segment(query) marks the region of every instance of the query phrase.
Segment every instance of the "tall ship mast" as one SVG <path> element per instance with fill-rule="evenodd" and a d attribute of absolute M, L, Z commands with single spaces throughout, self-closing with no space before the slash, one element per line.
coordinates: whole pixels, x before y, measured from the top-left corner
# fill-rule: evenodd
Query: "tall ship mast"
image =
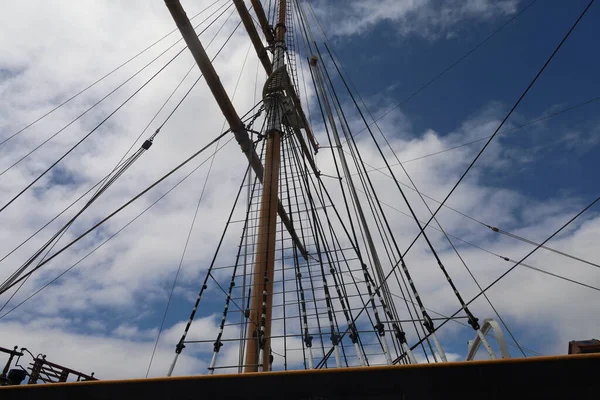
<path fill-rule="evenodd" d="M 175 397 L 193 390 L 258 398 L 385 398 L 394 397 L 429 398 L 444 395 L 479 396 L 487 392 L 505 396 L 536 384 L 543 395 L 564 395 L 574 388 L 559 382 L 569 373 L 591 379 L 599 360 L 597 340 L 569 343 L 569 356 L 545 357 L 523 344 L 489 291 L 522 269 L 577 286 L 580 290 L 600 291 L 595 285 L 535 266 L 529 259 L 540 250 L 565 260 L 600 268 L 595 262 L 555 247 L 551 244 L 599 202 L 600 197 L 583 205 L 544 238 L 535 240 L 461 211 L 451 200 L 468 181 L 516 112 L 582 22 L 594 2 L 587 2 L 483 141 L 457 176 L 451 176 L 437 196 L 429 196 L 395 145 L 395 139 L 358 90 L 327 32 L 337 28 L 337 20 L 326 26 L 308 0 L 247 1 L 216 1 L 190 17 L 179 0 L 165 0 L 165 10 L 173 19 L 180 51 L 76 144 L 1 205 L 0 214 L 11 207 L 61 165 L 61 161 L 96 131 L 180 56 L 191 55 L 194 63 L 137 139 L 114 167 L 61 213 L 5 255 L 0 262 L 25 256 L 2 277 L 0 320 L 61 277 L 143 215 L 206 163 L 208 170 L 187 235 L 154 344 L 146 375 L 160 378 L 104 382 L 101 374 L 81 372 L 21 348 L 0 348 L 9 359 L 0 378 L 0 395 L 21 396 L 25 393 L 61 397 L 119 398 L 134 395 Z M 223 115 L 223 128 L 216 134 L 201 127 L 201 146 L 163 173 L 99 218 L 88 216 L 123 179 L 128 179 L 168 134 L 180 106 L 194 101 L 192 91 L 201 79 L 208 88 L 197 108 L 210 103 L 211 113 Z M 523 256 L 510 257 L 447 231 L 448 213 L 455 213 L 483 227 L 489 233 L 528 247 Z M 30 288 L 29 278 L 55 269 L 56 261 L 85 242 L 97 245 L 92 238 L 131 216 L 132 220 L 101 243 L 24 301 L 19 292 Z M 246 34 L 248 47 L 233 91 L 227 85 L 231 72 L 217 60 L 231 38 Z M 223 185 L 205 191 L 218 152 L 231 142 Z M 480 251 L 505 267 L 491 279 L 465 255 L 466 249 Z M 235 99 L 239 88 L 243 88 L 249 56 L 256 60 L 252 102 Z M 182 280 L 188 280 L 185 306 L 178 302 L 179 323 L 167 329 L 178 289 L 184 290 Z M 202 215 L 201 202 L 211 201 L 227 210 L 218 216 Z M 200 76 L 175 104 L 172 99 L 192 71 Z M 201 372 L 180 379 L 182 368 L 192 360 L 201 360 Z M 165 183 L 173 187 L 150 201 L 145 209 L 138 205 Z M 397 106 L 419 94 L 457 64 L 452 64 Z M 594 391 L 587 384 L 575 389 L 584 399 Z M 164 348 L 169 339 L 169 363 L 155 355 Z M 212 43 L 229 28 L 230 32 L 217 51 Z M 193 253 L 194 273 L 181 271 Z M 467 388 L 449 388 L 456 379 L 465 379 Z M 438 151 L 442 153 L 469 146 L 472 142 Z M 23 131 L 59 109 L 61 105 L 21 130 Z M 220 27 L 212 38 L 206 35 L 214 24 Z M 488 41 L 489 37 L 465 55 L 463 59 Z M 68 100 L 63 105 L 95 85 L 98 81 Z M 181 309 L 190 310 L 182 321 Z"/>

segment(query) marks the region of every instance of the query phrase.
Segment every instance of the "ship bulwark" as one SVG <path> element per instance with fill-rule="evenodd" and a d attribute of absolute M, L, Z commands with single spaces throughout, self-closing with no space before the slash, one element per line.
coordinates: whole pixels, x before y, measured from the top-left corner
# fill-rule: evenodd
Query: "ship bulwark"
<path fill-rule="evenodd" d="M 15 386 L 0 388 L 0 400 L 19 399 L 111 399 L 115 400 L 124 399 L 226 399 L 233 398 L 256 399 L 399 399 L 407 400 L 419 399 L 511 399 L 515 398 L 566 399 L 599 399 L 600 388 L 597 375 L 600 365 L 600 354 L 581 355 L 486 361 L 382 367 L 353 368 L 281 372 L 126 380 Z"/>

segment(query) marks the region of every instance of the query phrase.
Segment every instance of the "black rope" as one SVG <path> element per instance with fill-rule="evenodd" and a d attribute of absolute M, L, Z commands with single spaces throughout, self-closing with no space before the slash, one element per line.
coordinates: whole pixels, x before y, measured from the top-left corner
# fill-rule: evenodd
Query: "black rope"
<path fill-rule="evenodd" d="M 419 191 L 415 183 L 399 158 L 381 129 L 378 123 L 374 120 L 373 116 L 359 93 L 358 95 L 368 114 L 374 121 L 374 123 L 389 148 L 422 201 L 446 239 L 461 262 L 480 290 L 482 290 L 481 286 L 457 249 L 454 244 L 440 224 L 437 218 L 434 217 L 430 207 Z M 477 332 L 480 328 L 478 318 L 475 317 L 466 305 L 457 288 L 424 231 L 423 233 L 424 237 L 438 263 L 440 269 L 454 292 L 457 299 L 463 308 L 469 319 L 469 325 Z M 369 127 L 368 129 L 372 137 L 387 165 L 391 175 L 402 195 L 411 213 L 419 228 L 422 230 L 422 225 L 413 210 L 394 176 L 391 167 L 385 158 Z M 514 335 L 486 294 L 485 298 L 517 346 L 525 357 L 527 356 L 516 339 Z M 366 121 L 359 110 L 361 116 L 366 125 Z M 333 61 L 332 53 L 328 51 L 329 54 Z M 350 88 L 346 85 L 349 92 Z M 355 103 L 358 110 L 358 104 Z M 341 73 L 338 68 L 338 73 Z M 344 78 L 341 79 L 345 82 Z"/>
<path fill-rule="evenodd" d="M 442 206 L 448 209 L 493 231 L 507 236 L 536 246 L 538 243 L 530 240 L 521 236 L 510 233 L 480 220 L 457 209 L 445 204 Z M 541 248 L 580 262 L 599 268 L 600 268 L 599 264 L 592 262 L 562 251 L 553 248 L 548 246 L 544 246 Z M 420 191 L 414 190 L 416 189 L 398 180 L 397 182 L 401 185 L 436 203 L 441 204 L 440 201 Z M 393 179 L 392 177 L 381 170 L 381 168 L 376 168 L 367 162 L 364 164 L 372 168 L 373 168 L 370 172 L 376 171 L 388 178 Z M 403 214 L 409 217 L 411 216 L 387 204 L 382 202 L 382 203 Z M 426 222 L 420 221 L 424 224 Z M 391 164 L 392 167 L 395 164 Z M 455 238 L 455 236 L 449 235 Z"/>
<path fill-rule="evenodd" d="M 300 261 L 298 255 L 298 250 L 296 246 L 293 246 L 293 255 L 298 301 L 298 305 L 300 320 L 300 325 L 303 331 L 302 334 L 303 357 L 305 369 L 307 369 L 306 360 L 306 353 L 305 348 L 312 348 L 312 336 L 309 331 L 308 324 L 306 303 L 304 289 L 302 281 L 302 274 L 300 268 Z M 289 175 L 294 173 L 290 164 L 290 172 L 288 175 L 287 167 L 290 151 L 288 147 L 286 156 L 283 157 L 283 164 L 288 204 L 288 208 L 290 212 L 290 219 L 294 213 L 292 209 L 291 196 L 289 189 Z M 306 239 L 304 235 L 304 229 L 302 221 L 300 208 L 298 202 L 298 191 L 295 182 L 292 186 L 296 209 L 298 215 L 300 230 L 300 236 L 304 245 L 306 246 Z M 284 152 L 286 150 L 284 145 Z"/>
<path fill-rule="evenodd" d="M 579 23 L 587 12 L 595 0 L 591 0 L 577 19 L 559 43 L 553 52 L 549 57 L 523 92 L 507 114 L 498 126 L 492 135 L 481 149 L 476 156 L 443 200 L 424 226 L 423 229 L 428 226 L 431 221 L 437 214 L 442 207 L 455 190 L 483 153 L 488 146 L 498 133 L 502 127 L 509 118 L 538 79 L 547 67 Z M 405 255 L 424 231 L 422 229 L 405 252 Z"/>
<path fill-rule="evenodd" d="M 221 138 L 225 136 L 230 131 L 227 130 L 201 149 L 189 157 L 170 171 L 131 199 L 113 212 L 90 228 L 51 256 L 35 268 L 14 282 L 9 287 L 2 291 L 0 293 L 1 294 L 34 272 L 42 266 L 46 264 L 94 230 L 103 224 L 121 211 L 174 173 L 199 155 L 214 144 Z"/>
<path fill-rule="evenodd" d="M 296 199 L 298 198 L 298 194 L 296 188 L 298 186 L 301 198 L 306 200 L 309 196 L 306 180 L 308 176 L 306 165 L 302 163 L 296 146 L 290 146 L 294 156 L 292 165 L 295 167 L 295 176 L 298 180 L 297 184 L 294 184 L 294 194 Z M 306 264 L 307 273 L 309 278 L 310 286 L 310 290 L 315 310 L 318 309 L 312 272 L 311 269 L 310 259 L 307 259 Z M 303 202 L 304 208 L 303 213 L 308 216 L 307 221 L 308 227 L 308 231 L 312 232 L 312 236 L 314 239 L 314 228 L 313 221 L 310 217 L 309 209 L 306 201 Z M 317 321 L 318 336 L 323 353 L 325 353 L 325 346 L 323 340 L 321 324 L 319 317 L 315 320 Z M 297 205 L 298 213 L 299 217 L 301 215 L 299 205 Z M 307 240 L 303 232 L 303 241 Z M 304 229 L 301 224 L 301 229 L 304 233 Z M 293 138 L 293 136 L 288 136 L 289 138 Z M 305 168 L 302 169 L 303 164 Z"/>
<path fill-rule="evenodd" d="M 319 176 L 316 176 L 320 184 L 319 188 L 322 188 L 328 197 L 329 201 L 337 216 L 339 221 L 342 225 L 343 228 L 346 233 L 349 240 L 352 241 L 351 237 L 343 223 L 339 214 L 331 198 L 328 193 L 326 188 L 323 184 Z M 329 218 L 326 207 L 323 207 L 324 213 L 328 224 L 332 227 L 332 223 Z M 318 368 L 324 364 L 327 368 L 326 360 L 325 356 L 322 361 L 315 367 Z M 375 327 L 379 325 L 377 322 L 373 322 L 369 314 L 367 313 L 371 322 L 372 326 Z M 299 156 L 297 150 L 293 148 L 295 159 L 299 160 Z M 355 286 L 360 293 L 357 285 L 353 275 L 351 275 Z M 359 249 L 358 251 L 355 245 L 353 248 L 360 255 Z M 367 355 L 365 353 L 365 361 L 368 365 Z M 325 205 L 324 199 L 321 199 L 321 204 Z M 359 255 L 359 260 L 361 260 L 361 264 L 365 264 L 364 263 Z M 366 308 L 366 305 L 361 296 L 361 300 Z M 379 335 L 377 336 L 381 345 L 381 339 Z M 311 181 L 312 185 L 316 187 L 315 183 Z M 347 266 L 350 267 L 347 263 L 348 260 L 345 260 Z M 350 324 L 349 327 L 346 331 L 352 327 Z M 319 191 L 316 191 L 317 195 L 318 195 Z M 370 281 L 366 280 L 367 284 Z M 380 296 L 379 298 L 380 302 L 381 300 Z M 306 176 L 311 176 L 307 174 Z M 339 247 L 339 240 L 338 245 Z"/>
<path fill-rule="evenodd" d="M 200 76 L 167 117 L 152 136 L 142 144 L 139 150 L 123 163 L 123 165 L 117 172 L 117 167 L 123 160 L 127 154 L 143 134 L 158 115 L 183 81 L 187 75 L 186 75 L 147 125 L 113 170 L 116 173 L 109 179 L 110 174 L 106 177 L 104 182 L 94 195 L 76 215 L 65 225 L 39 250 L 18 270 L 17 275 L 21 273 L 47 248 L 54 242 L 38 265 L 43 261 L 48 254 L 60 240 L 77 218 L 102 194 L 107 190 L 109 186 L 113 183 L 152 145 L 153 141 L 160 131 L 189 94 L 193 88 L 198 82 L 202 76 Z M 224 48 L 240 25 L 241 21 L 236 27 L 213 57 L 212 61 L 214 61 Z M 28 277 L 11 296 L 0 310 L 1 312 L 10 301 L 23 286 Z M 209 43 L 208 46 L 210 46 L 229 18 L 233 14 L 231 13 Z"/>
<path fill-rule="evenodd" d="M 501 25 L 495 30 L 480 42 L 443 70 L 404 99 L 388 110 L 374 121 L 375 122 L 380 120 L 396 109 L 400 107 L 420 93 L 467 58 L 490 40 L 507 26 L 513 22 L 534 4 L 538 0 L 533 0 L 507 21 Z M 331 44 L 331 42 L 310 4 L 311 3 L 307 3 L 309 9 L 312 13 L 314 18 L 322 32 L 326 42 Z M 356 136 L 368 129 L 365 128 L 353 135 Z M 346 73 L 351 83 L 352 83 L 350 76 Z M 336 57 L 339 61 L 339 57 L 336 54 Z"/>
<path fill-rule="evenodd" d="M 111 173 L 104 178 L 102 183 L 97 191 L 81 210 L 48 241 L 26 264 L 28 266 L 54 241 L 48 252 L 54 247 L 74 222 L 101 194 L 105 192 L 112 183 L 118 178 L 152 145 L 155 138 L 180 105 L 190 92 L 191 88 L 176 106 L 151 137 L 143 143 L 139 150 L 119 167 L 129 152 L 153 122 L 175 92 L 183 82 L 191 70 L 184 77 L 168 97 L 167 99 L 153 117 L 113 169 Z M 231 35 L 213 58 L 213 61 L 225 46 Z M 208 45 L 210 46 L 224 25 L 220 28 Z M 22 285 L 13 294 L 14 297 Z M 202 74 L 193 86 L 200 80 Z M 0 311 L 6 306 L 7 302 Z M 114 176 L 110 177 L 113 172 Z"/>
<path fill-rule="evenodd" d="M 180 354 L 185 347 L 184 342 L 188 332 L 194 319 L 204 292 L 208 288 L 207 284 L 219 252 L 224 240 L 224 238 L 230 225 L 231 220 L 241 193 L 243 189 L 246 177 L 250 168 L 248 164 L 241 183 L 234 201 L 224 229 L 219 240 L 218 244 L 204 279 L 200 290 L 198 294 L 193 308 L 181 338 L 176 347 L 176 353 Z"/>
<path fill-rule="evenodd" d="M 18 131 L 10 135 L 5 139 L 0 142 L 0 146 L 2 145 L 29 128 L 52 113 L 76 98 L 120 69 L 159 43 L 178 30 L 177 28 L 171 31 L 130 58 L 116 67 L 81 90 L 36 119 L 25 126 Z M 191 17 L 190 16 L 190 21 L 194 19 L 206 11 L 221 0 L 217 0 L 212 3 Z M 176 43 L 182 40 L 180 38 Z"/>
<path fill-rule="evenodd" d="M 216 152 L 211 158 L 211 162 L 200 194 L 188 233 L 173 283 L 166 305 L 152 353 L 146 373 L 146 377 L 148 377 L 158 344 L 164 325 L 168 311 L 175 289 L 189 243 L 197 217 L 198 213 L 214 163 Z M 246 63 L 250 48 L 249 46 L 245 58 L 231 98 L 235 98 L 241 77 Z M 225 25 L 227 21 L 227 19 L 220 29 L 215 34 L 213 38 L 214 39 Z M 225 126 L 225 121 L 220 129 L 223 130 Z M 218 52 L 213 59 L 218 55 Z M 210 46 L 211 41 L 207 47 Z M 223 49 L 224 45 L 220 48 Z M 218 146 L 219 142 L 215 145 Z M 187 72 L 189 73 L 192 69 Z M 198 79 L 196 83 L 200 80 Z"/>
<path fill-rule="evenodd" d="M 561 41 L 557 47 L 526 89 L 525 90 L 498 127 L 492 136 L 480 151 L 476 157 L 444 200 L 434 213 L 427 223 L 422 227 L 425 229 L 442 206 L 460 183 L 464 177 L 474 164 L 510 116 L 544 70 L 550 62 L 582 18 L 595 0 L 591 0 L 582 13 Z M 423 231 L 422 229 L 421 231 L 413 241 L 405 253 L 406 254 L 420 236 Z M 424 340 L 420 340 L 417 344 L 410 348 L 413 349 Z M 442 326 L 448 321 L 445 321 L 436 328 L 436 330 Z M 529 254 L 531 254 L 540 247 L 538 246 Z M 518 263 L 509 270 L 509 271 L 518 265 Z M 331 349 L 327 356 L 328 358 L 331 353 Z M 465 304 L 470 304 L 474 299 Z M 462 308 L 453 315 L 454 317 Z M 392 269 L 392 270 L 398 266 L 396 264 Z M 390 277 L 391 271 L 386 278 Z M 434 331 L 429 334 L 426 337 L 430 336 Z M 600 200 L 599 197 L 596 201 Z"/>
<path fill-rule="evenodd" d="M 379 234 L 383 240 L 384 248 L 390 264 L 394 264 L 387 245 L 392 246 L 389 239 L 392 234 L 390 230 L 390 237 L 383 228 L 384 222 L 381 218 L 385 215 L 380 215 L 377 207 L 374 206 L 378 199 L 366 173 L 366 169 L 359 156 L 357 159 L 358 148 L 355 149 L 350 145 L 350 151 L 362 185 L 367 193 L 370 185 L 374 196 L 367 196 L 368 203 L 372 214 L 376 217 L 375 220 Z M 329 84 L 329 88 L 336 102 L 336 110 L 340 115 L 340 120 L 343 122 L 341 126 L 344 131 L 346 138 L 351 137 L 350 127 L 346 118 L 343 112 L 342 106 L 327 70 L 323 68 Z M 391 293 L 386 284 L 382 289 L 387 302 L 390 306 L 392 313 L 387 316 L 398 321 L 399 317 L 395 305 L 391 297 Z M 399 329 L 396 335 L 398 339 L 402 338 L 400 344 L 404 343 L 405 334 L 400 323 Z M 414 327 L 418 337 L 421 337 L 416 325 L 414 322 Z M 379 272 L 380 279 L 383 279 L 383 270 Z M 404 276 L 401 275 L 405 286 L 408 288 Z M 406 305 L 412 319 L 412 313 L 407 303 Z M 427 352 L 423 349 L 425 356 L 428 360 Z M 435 359 L 435 354 L 432 349 L 432 353 Z M 398 282 L 400 288 L 402 292 L 401 284 Z M 368 178 L 369 186 L 367 186 L 367 180 Z M 380 204 L 378 208 L 382 211 Z M 395 348 L 397 343 L 393 342 Z M 398 280 L 397 273 L 395 278 Z M 352 179 L 348 176 L 348 180 Z"/>
<path fill-rule="evenodd" d="M 398 184 L 394 174 L 381 148 L 367 122 L 364 115 L 357 102 L 345 79 L 342 75 L 337 63 L 334 59 L 327 45 L 325 44 L 331 59 L 358 112 L 366 127 L 378 151 L 388 168 L 389 172 L 393 178 L 400 193 L 412 216 L 424 238 L 431 252 L 447 280 L 459 302 L 460 302 L 465 312 L 469 317 L 469 322 L 474 330 L 479 330 L 479 325 L 478 320 L 465 305 L 463 300 L 457 288 L 449 276 L 441 260 L 429 238 L 425 232 L 418 218 L 400 185 Z M 421 308 L 425 321 L 425 328 L 431 333 L 434 328 L 433 322 L 428 315 L 415 289 L 414 294 Z M 399 254 L 399 249 L 393 236 L 392 240 Z M 412 281 L 407 269 L 405 272 L 410 283 Z M 414 283 L 410 286 L 414 288 Z M 432 213 L 432 218 L 435 216 Z M 321 56 L 319 51 L 319 58 Z M 353 142 L 356 146 L 354 139 Z"/>
<path fill-rule="evenodd" d="M 564 224 L 557 230 L 546 239 L 539 245 L 528 253 L 510 268 L 497 278 L 484 289 L 481 291 L 468 302 L 467 301 L 467 306 L 473 302 L 510 273 L 512 271 L 524 261 L 528 258 L 545 244 L 561 232 L 565 228 L 569 225 L 590 208 L 594 206 L 600 200 L 600 196 L 599 196 L 581 211 Z M 460 309 L 454 313 L 447 319 L 440 324 L 436 329 L 440 329 L 444 325 L 452 318 L 456 316 L 460 311 Z"/>
<path fill-rule="evenodd" d="M 334 318 L 335 311 L 330 292 L 326 276 L 322 255 L 324 252 L 330 267 L 330 272 L 333 268 L 330 256 L 329 247 L 323 231 L 323 229 L 316 211 L 316 207 L 314 199 L 305 178 L 305 184 L 307 196 L 310 205 L 310 209 L 313 221 L 311 225 L 313 235 L 315 239 L 315 245 L 322 279 L 328 318 L 330 326 L 330 340 L 334 346 L 341 345 L 342 351 L 344 350 L 343 346 L 340 342 L 339 337 L 339 328 L 337 322 Z M 303 156 L 304 170 L 301 176 L 308 177 L 308 167 Z M 347 359 L 344 351 L 344 358 L 347 367 Z M 294 134 L 290 132 L 288 137 Z"/>
<path fill-rule="evenodd" d="M 600 97 L 595 97 L 567 108 L 562 109 L 551 113 L 545 116 L 538 118 L 532 120 L 505 130 L 501 130 L 497 135 L 502 135 L 519 130 L 534 124 L 554 117 L 578 108 L 599 101 Z M 441 154 L 480 142 L 484 140 L 489 139 L 492 135 L 487 135 L 471 141 L 456 145 L 451 147 L 403 161 L 401 163 L 405 164 L 420 160 Z M 381 170 L 387 167 L 376 168 L 372 166 L 373 170 Z M 391 166 L 399 165 L 399 163 L 392 163 Z"/>
<path fill-rule="evenodd" d="M 433 323 L 431 320 L 431 325 L 426 311 L 422 304 L 420 297 L 404 261 L 401 253 L 393 235 L 392 231 L 386 216 L 383 210 L 370 178 L 366 172 L 365 166 L 353 136 L 350 133 L 350 143 L 353 145 L 354 151 L 359 160 L 357 168 L 363 168 L 365 172 L 365 177 L 374 196 L 383 220 L 387 229 L 390 233 L 390 237 L 395 248 L 399 256 L 403 271 L 410 284 L 411 289 L 416 300 L 421 306 L 421 313 L 426 321 L 426 327 L 429 331 Z M 323 69 L 328 77 L 327 69 L 323 67 Z M 380 285 L 384 285 L 385 280 L 384 279 Z M 342 115 L 344 115 L 342 108 L 341 110 Z M 349 125 L 346 129 L 350 130 Z M 334 96 L 338 96 L 335 93 L 334 91 Z M 399 337 L 403 337 L 403 335 L 399 335 Z"/>
<path fill-rule="evenodd" d="M 221 341 L 224 331 L 225 323 L 229 309 L 229 305 L 232 300 L 232 291 L 235 286 L 235 282 L 237 271 L 239 264 L 244 240 L 247 232 L 250 213 L 253 205 L 251 203 L 247 205 L 246 214 L 238 248 L 234 269 L 233 269 L 226 298 L 218 333 L 213 345 L 213 350 L 215 354 L 219 352 L 224 343 Z M 253 194 L 259 178 L 255 175 L 252 190 Z M 243 188 L 245 180 L 249 170 L 248 168 L 241 185 L 240 192 Z M 214 367 L 212 369 L 214 372 Z M 208 274 L 210 274 L 209 270 Z"/>
<path fill-rule="evenodd" d="M 323 120 L 323 122 L 328 138 L 334 159 L 334 163 L 336 167 L 336 171 L 339 177 L 340 173 L 339 169 L 333 150 L 333 145 L 330 138 L 329 130 L 327 127 L 327 121 L 325 117 L 323 109 L 323 105 L 324 105 L 327 111 L 327 114 L 330 120 L 331 126 L 335 136 L 339 140 L 335 125 L 334 126 L 333 118 L 329 104 L 326 97 L 326 93 L 322 83 L 319 79 L 319 86 L 321 89 L 321 93 L 323 97 L 323 103 L 322 105 L 320 99 L 318 99 L 319 106 Z M 342 184 L 341 179 L 339 181 L 343 198 L 348 216 L 349 216 L 351 228 L 353 233 L 354 240 L 358 243 L 358 241 L 354 227 L 352 223 L 352 219 L 350 213 L 347 201 L 345 197 L 345 192 Z M 355 199 L 353 195 L 351 198 L 354 205 L 355 210 L 358 214 L 360 205 L 358 203 L 358 198 Z M 370 254 L 367 252 L 368 257 L 370 255 L 374 261 L 377 257 L 377 263 L 379 263 L 378 257 L 376 253 Z M 344 163 L 343 165 L 344 175 L 349 177 L 349 171 Z M 311 70 L 311 75 L 313 78 L 313 83 L 315 86 L 315 90 L 319 93 L 317 89 L 315 77 Z M 385 302 L 382 302 L 386 316 L 389 316 L 386 309 Z M 363 242 L 364 240 L 364 236 L 362 227 L 359 223 L 359 227 L 363 236 Z M 379 320 L 374 326 L 381 326 L 381 322 Z M 383 293 L 386 298 L 387 293 L 384 289 Z M 347 181 L 349 187 L 353 182 Z M 353 187 L 348 188 L 352 194 Z M 396 348 L 396 344 L 393 340 L 394 348 Z M 392 312 L 395 312 L 395 308 L 392 308 Z M 389 303 L 390 299 L 385 300 Z M 318 73 L 318 70 L 314 72 Z M 361 217 L 357 216 L 359 219 Z M 376 320 L 378 317 L 376 315 Z M 396 317 L 395 319 L 400 319 Z"/>
<path fill-rule="evenodd" d="M 97 246 L 60 274 L 18 304 L 0 317 L 0 320 L 25 303 L 49 286 L 78 265 L 90 256 L 134 222 L 175 189 L 210 159 L 209 157 L 193 169 L 173 186 L 137 215 L 126 224 Z M 216 152 L 223 148 L 226 145 L 234 138 L 227 140 L 229 141 L 214 152 Z"/>
<path fill-rule="evenodd" d="M 282 265 L 281 269 L 282 285 L 282 303 L 284 304 L 283 311 L 283 356 L 278 355 L 283 358 L 284 366 L 284 370 L 287 370 L 287 329 L 287 316 L 286 297 L 285 274 L 285 255 L 284 236 L 284 232 L 285 228 L 283 222 L 280 218 L 279 224 L 281 247 L 281 261 Z M 279 199 L 283 199 L 284 194 L 281 176 L 285 176 L 287 171 L 280 169 Z M 288 207 L 289 213 L 290 224 L 293 228 L 293 217 L 291 214 L 291 207 Z M 284 152 L 284 140 L 282 140 L 281 145 L 282 154 Z M 284 157 L 280 157 L 282 166 L 285 162 Z M 271 347 L 271 353 L 274 353 Z M 269 356 L 272 360 L 272 355 Z M 274 317 L 270 319 L 273 321 Z M 272 361 L 271 363 L 271 370 L 272 368 Z"/>
<path fill-rule="evenodd" d="M 0 177 L 36 151 L 70 126 L 107 98 L 131 80 L 182 40 L 182 38 L 169 47 L 139 70 L 133 75 L 91 106 L 68 123 L 48 138 L 0 173 Z M 113 115 L 138 93 L 183 52 L 186 47 L 184 47 L 157 72 L 152 76 L 139 88 L 118 107 L 112 112 L 68 151 L 35 180 L 7 204 L 0 209 L 0 213 L 11 203 L 32 185 L 43 176 L 58 163 L 109 119 Z M 222 14 L 221 14 L 206 27 L 198 36 L 208 29 Z M 210 18 L 214 13 L 204 19 L 198 26 Z"/>

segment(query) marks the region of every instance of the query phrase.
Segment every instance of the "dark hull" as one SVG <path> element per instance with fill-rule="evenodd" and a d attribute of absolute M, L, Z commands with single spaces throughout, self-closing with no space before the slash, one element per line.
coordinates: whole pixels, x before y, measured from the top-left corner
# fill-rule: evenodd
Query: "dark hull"
<path fill-rule="evenodd" d="M 236 398 L 255 399 L 345 399 L 493 399 L 548 398 L 598 399 L 600 387 L 598 372 L 600 365 L 600 354 L 577 355 L 534 358 L 383 367 L 353 368 L 245 374 L 104 381 L 13 386 L 0 389 L 1 399 L 171 399 L 183 400 L 188 399 Z"/>

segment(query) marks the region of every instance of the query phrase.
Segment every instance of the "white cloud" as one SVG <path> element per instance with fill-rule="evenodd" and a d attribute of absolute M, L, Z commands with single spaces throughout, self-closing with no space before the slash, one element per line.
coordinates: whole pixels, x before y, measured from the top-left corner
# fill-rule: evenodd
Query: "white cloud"
<path fill-rule="evenodd" d="M 500 1 L 480 0 L 467 1 L 405 0 L 363 1 L 353 0 L 342 3 L 319 1 L 315 6 L 315 12 L 322 21 L 337 20 L 336 28 L 326 33 L 334 36 L 353 35 L 361 34 L 373 29 L 382 22 L 390 23 L 402 35 L 415 35 L 430 39 L 437 38 L 441 36 L 455 36 L 461 23 L 486 20 L 515 13 L 518 7 L 519 0 L 504 0 Z"/>

